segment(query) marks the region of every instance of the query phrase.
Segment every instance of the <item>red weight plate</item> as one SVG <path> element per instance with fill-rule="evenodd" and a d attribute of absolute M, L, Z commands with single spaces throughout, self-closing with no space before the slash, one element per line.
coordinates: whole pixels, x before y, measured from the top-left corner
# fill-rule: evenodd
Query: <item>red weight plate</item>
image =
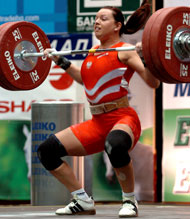
<path fill-rule="evenodd" d="M 163 76 L 161 74 L 160 70 L 158 70 L 154 64 L 151 56 L 150 39 L 150 34 L 152 27 L 154 24 L 155 20 L 157 17 L 161 12 L 164 8 L 153 13 L 147 22 L 144 29 L 143 34 L 142 41 L 143 51 L 143 55 L 145 59 L 147 66 L 154 76 L 160 80 L 160 81 L 168 83 L 170 82 Z"/>
<path fill-rule="evenodd" d="M 160 68 L 164 68 L 170 78 L 171 77 L 178 83 L 183 83 L 190 82 L 190 63 L 185 63 L 181 61 L 176 57 L 173 46 L 173 41 L 176 33 L 181 29 L 185 28 L 189 28 L 190 24 L 190 19 L 189 21 L 190 13 L 190 7 L 175 7 L 173 8 L 169 8 L 161 13 L 156 20 L 154 27 L 152 29 L 151 34 L 150 47 L 154 46 L 155 50 L 151 50 L 152 56 L 156 65 Z"/>
<path fill-rule="evenodd" d="M 158 48 L 160 44 L 159 45 L 159 41 L 156 42 L 157 43 L 153 43 L 155 40 L 156 35 L 157 37 L 158 31 L 156 30 L 160 29 L 158 27 L 158 23 L 157 21 L 163 13 L 168 13 L 168 10 L 172 10 L 174 8 L 163 8 L 165 9 L 160 9 L 160 11 L 159 15 L 155 18 L 154 23 L 150 32 L 150 42 L 149 40 L 150 48 L 150 55 L 152 58 L 153 65 L 157 68 L 160 73 L 162 78 L 165 78 L 165 81 L 163 82 L 170 83 L 179 83 L 179 81 L 178 81 L 172 77 L 160 63 L 159 61 L 159 57 L 156 52 L 158 50 L 155 48 Z M 159 38 L 157 39 L 159 40 Z"/>
<path fill-rule="evenodd" d="M 14 89 L 19 90 L 28 90 L 33 89 L 39 86 L 46 78 L 49 72 L 51 65 L 51 60 L 47 58 L 42 57 L 38 57 L 32 58 L 30 57 L 23 60 L 19 57 L 15 58 L 15 54 L 22 51 L 22 50 L 26 50 L 26 52 L 42 52 L 45 48 L 50 48 L 50 44 L 48 39 L 44 32 L 40 28 L 34 24 L 29 22 L 22 21 L 20 22 L 13 22 L 10 24 L 3 27 L 0 33 L 0 45 L 1 49 L 0 58 L 1 59 L 0 66 L 1 71 L 4 77 Z"/>
<path fill-rule="evenodd" d="M 15 89 L 4 76 L 2 71 L 1 70 L 0 68 L 0 86 L 4 88 L 4 89 L 11 90 L 15 90 Z M 5 26 L 12 24 L 11 23 L 13 22 L 7 22 L 9 23 L 5 23 L 0 26 L 0 34 L 2 30 Z"/>
<path fill-rule="evenodd" d="M 159 75 L 158 78 L 159 79 L 163 82 L 168 83 L 177 83 L 177 81 L 172 78 L 166 71 L 162 66 L 158 65 L 159 64 L 155 61 L 159 58 L 158 57 L 154 57 L 153 59 L 152 53 L 155 51 L 155 47 L 159 44 L 151 45 L 150 44 L 152 40 L 152 34 L 151 36 L 152 31 L 157 24 L 157 22 L 156 22 L 161 13 L 162 13 L 166 10 L 168 10 L 166 7 L 155 12 L 150 18 L 148 22 L 150 23 L 150 27 L 148 24 L 146 27 L 145 32 L 147 29 L 147 33 L 148 37 L 147 40 L 145 36 L 144 41 L 144 43 L 147 48 L 146 53 L 147 59 L 149 59 L 149 65 L 157 71 Z"/>
<path fill-rule="evenodd" d="M 157 18 L 155 20 L 154 26 L 153 26 L 151 31 L 150 34 L 150 47 L 153 48 L 150 52 L 152 57 L 153 62 L 156 67 L 159 68 L 160 71 L 162 75 L 162 77 L 168 78 L 166 79 L 170 82 L 168 83 L 179 83 L 179 81 L 174 78 L 173 77 L 170 72 L 168 73 L 167 71 L 161 63 L 160 60 L 158 53 L 157 55 L 157 50 L 160 46 L 160 39 L 158 33 L 159 33 L 158 30 L 160 30 L 159 24 L 158 20 L 165 14 L 170 13 L 168 12 L 174 9 L 171 7 L 169 8 L 165 8 L 165 10 L 161 11 L 161 12 Z"/>

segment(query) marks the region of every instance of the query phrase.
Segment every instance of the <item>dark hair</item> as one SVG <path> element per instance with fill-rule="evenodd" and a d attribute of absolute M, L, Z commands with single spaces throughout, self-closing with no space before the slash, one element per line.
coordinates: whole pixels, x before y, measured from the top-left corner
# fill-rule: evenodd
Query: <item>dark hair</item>
<path fill-rule="evenodd" d="M 125 25 L 124 17 L 120 9 L 112 6 L 106 6 L 102 8 L 107 9 L 108 9 L 112 10 L 114 18 L 116 22 L 121 22 L 122 26 L 120 30 L 120 35 L 125 34 L 132 34 L 136 32 L 144 26 L 149 17 L 151 13 L 151 9 L 148 0 L 143 0 L 143 1 L 140 7 L 131 15 L 126 24 Z"/>

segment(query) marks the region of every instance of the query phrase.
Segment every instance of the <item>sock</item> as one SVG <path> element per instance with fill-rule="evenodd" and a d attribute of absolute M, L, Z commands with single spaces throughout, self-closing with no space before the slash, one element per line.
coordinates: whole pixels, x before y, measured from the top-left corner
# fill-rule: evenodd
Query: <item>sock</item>
<path fill-rule="evenodd" d="M 122 195 L 123 199 L 128 199 L 134 201 L 135 199 L 135 193 L 134 192 L 128 193 L 126 193 L 122 191 Z"/>
<path fill-rule="evenodd" d="M 71 193 L 73 195 L 71 196 L 77 195 L 77 197 L 81 199 L 86 201 L 90 199 L 88 195 L 83 188 L 82 189 L 76 190 Z"/>
<path fill-rule="evenodd" d="M 126 193 L 122 191 L 122 196 L 125 197 L 130 197 L 135 195 L 135 193 L 134 192 L 128 193 Z"/>

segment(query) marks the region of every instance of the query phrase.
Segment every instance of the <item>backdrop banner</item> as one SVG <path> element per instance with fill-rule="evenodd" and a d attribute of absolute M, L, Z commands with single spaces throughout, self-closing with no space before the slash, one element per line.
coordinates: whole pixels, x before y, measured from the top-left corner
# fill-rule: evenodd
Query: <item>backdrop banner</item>
<path fill-rule="evenodd" d="M 0 3 L 0 25 L 4 23 L 10 22 L 21 21 L 26 21 L 34 23 L 40 27 L 44 32 L 49 33 L 58 33 L 67 32 L 68 16 L 68 0 L 35 0 L 31 1 L 25 0 L 13 0 L 5 1 L 1 0 Z"/>
<path fill-rule="evenodd" d="M 163 201 L 174 202 L 190 202 L 190 159 L 189 161 L 190 153 L 190 95 L 190 84 L 188 83 L 186 84 L 180 84 L 172 85 L 164 84 L 163 89 L 163 106 L 164 110 L 163 115 L 163 176 Z"/>
<path fill-rule="evenodd" d="M 125 1 L 127 0 L 105 0 L 77 0 L 73 1 L 68 1 L 68 11 L 69 15 L 68 20 L 68 31 L 71 32 L 89 32 L 93 31 L 93 26 L 95 21 L 95 17 L 97 12 L 101 7 L 109 5 L 112 5 L 120 8 L 124 14 L 125 18 L 126 18 L 130 15 L 140 6 L 141 0 Z"/>

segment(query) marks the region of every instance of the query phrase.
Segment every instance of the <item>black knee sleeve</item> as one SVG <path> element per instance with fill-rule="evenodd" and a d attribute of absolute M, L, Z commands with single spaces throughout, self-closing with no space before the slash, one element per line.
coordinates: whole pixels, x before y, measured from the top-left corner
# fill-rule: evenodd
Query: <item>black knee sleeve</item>
<path fill-rule="evenodd" d="M 61 157 L 68 155 L 64 147 L 55 135 L 52 135 L 41 144 L 39 146 L 37 152 L 39 159 L 43 165 L 47 170 L 53 170 L 60 166 L 63 162 L 61 159 Z"/>
<path fill-rule="evenodd" d="M 128 153 L 128 151 L 130 148 L 132 144 L 132 142 L 131 138 L 127 132 L 120 130 L 112 130 L 108 135 L 105 142 L 105 150 L 107 153 L 111 163 L 114 168 L 120 168 L 126 166 L 124 165 L 128 165 L 131 159 Z"/>

